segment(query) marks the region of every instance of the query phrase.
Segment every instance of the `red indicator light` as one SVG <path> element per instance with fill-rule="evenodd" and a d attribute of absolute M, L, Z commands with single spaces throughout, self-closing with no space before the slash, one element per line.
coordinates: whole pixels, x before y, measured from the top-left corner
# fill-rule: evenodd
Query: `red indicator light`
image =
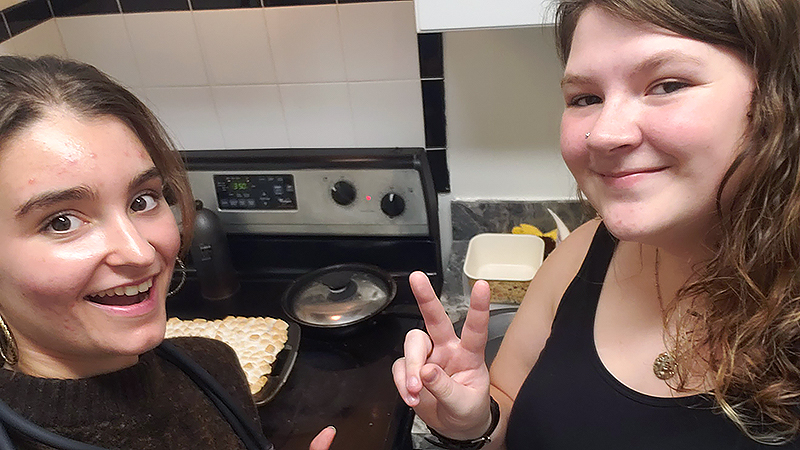
<path fill-rule="evenodd" d="M 371 201 L 372 197 L 369 195 L 366 196 L 366 201 Z"/>

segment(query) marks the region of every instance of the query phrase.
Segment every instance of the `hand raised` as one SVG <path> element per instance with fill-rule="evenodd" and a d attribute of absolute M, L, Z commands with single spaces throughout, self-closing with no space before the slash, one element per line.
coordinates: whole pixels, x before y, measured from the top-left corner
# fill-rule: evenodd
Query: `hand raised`
<path fill-rule="evenodd" d="M 392 369 L 395 383 L 402 398 L 427 424 L 441 433 L 454 438 L 474 438 L 485 432 L 489 422 L 489 376 L 484 357 L 484 351 L 488 335 L 489 307 L 489 285 L 484 281 L 477 281 L 473 287 L 469 308 L 460 340 L 456 335 L 451 322 L 425 274 L 416 271 L 408 278 L 426 324 L 427 334 L 420 330 L 412 330 L 407 334 L 404 346 L 404 357 L 397 360 Z"/>

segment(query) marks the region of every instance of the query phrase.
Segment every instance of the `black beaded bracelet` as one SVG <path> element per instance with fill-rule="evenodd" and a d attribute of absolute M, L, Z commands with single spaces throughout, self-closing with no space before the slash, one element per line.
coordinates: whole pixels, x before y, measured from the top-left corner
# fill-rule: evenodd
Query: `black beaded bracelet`
<path fill-rule="evenodd" d="M 479 450 L 491 441 L 490 435 L 494 432 L 499 422 L 500 417 L 499 404 L 490 396 L 490 409 L 491 421 L 488 430 L 481 436 L 477 438 L 468 440 L 456 440 L 442 435 L 429 427 L 428 428 L 430 432 L 437 440 L 426 439 L 431 443 L 441 448 L 451 450 Z"/>

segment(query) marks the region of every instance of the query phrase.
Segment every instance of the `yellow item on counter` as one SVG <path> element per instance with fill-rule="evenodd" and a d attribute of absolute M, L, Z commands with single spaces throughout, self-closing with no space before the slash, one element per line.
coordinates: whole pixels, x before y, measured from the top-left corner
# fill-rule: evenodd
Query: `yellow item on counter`
<path fill-rule="evenodd" d="M 523 223 L 518 226 L 513 227 L 512 234 L 529 234 L 538 236 L 551 238 L 552 240 L 556 241 L 557 237 L 557 229 L 554 229 L 548 232 L 544 233 L 535 226 Z"/>

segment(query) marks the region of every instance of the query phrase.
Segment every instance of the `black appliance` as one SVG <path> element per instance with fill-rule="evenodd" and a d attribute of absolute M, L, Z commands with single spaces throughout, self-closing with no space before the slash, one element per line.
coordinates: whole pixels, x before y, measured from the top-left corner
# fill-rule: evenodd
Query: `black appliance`
<path fill-rule="evenodd" d="M 374 265 L 391 274 L 397 285 L 397 294 L 388 308 L 365 323 L 333 330 L 303 329 L 296 361 L 282 389 L 268 404 L 259 407 L 264 432 L 279 450 L 306 450 L 311 439 L 325 426 L 334 425 L 339 431 L 331 449 L 411 449 L 410 432 L 414 413 L 401 401 L 392 381 L 390 366 L 401 355 L 405 332 L 423 325 L 408 283 L 408 275 L 416 269 L 427 273 L 438 293 L 442 284 L 437 200 L 424 149 L 393 148 L 389 149 L 313 149 L 188 151 L 183 153 L 195 197 L 219 217 L 227 237 L 229 251 L 241 288 L 227 300 L 205 300 L 191 261 L 187 261 L 188 278 L 184 288 L 167 302 L 168 315 L 186 319 L 199 317 L 213 319 L 230 315 L 279 317 L 291 321 L 281 308 L 281 297 L 293 280 L 310 271 L 335 264 L 357 263 Z"/>

